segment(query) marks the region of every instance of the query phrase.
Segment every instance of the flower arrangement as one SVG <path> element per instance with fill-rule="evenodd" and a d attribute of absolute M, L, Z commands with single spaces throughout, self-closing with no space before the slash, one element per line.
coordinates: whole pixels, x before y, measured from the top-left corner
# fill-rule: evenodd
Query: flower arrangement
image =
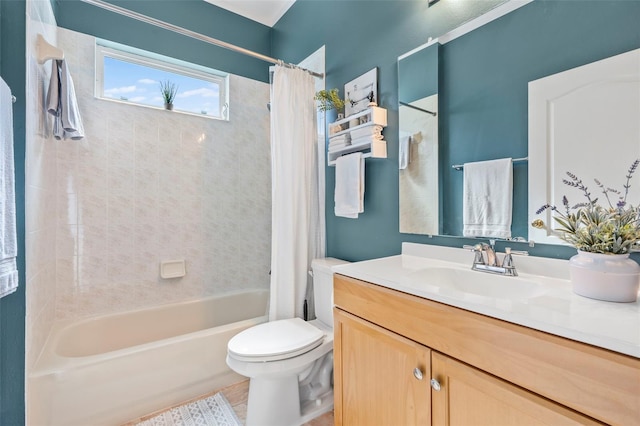
<path fill-rule="evenodd" d="M 599 205 L 597 198 L 592 199 L 589 190 L 578 177 L 567 171 L 568 179 L 563 179 L 564 184 L 579 189 L 588 201 L 571 206 L 565 195 L 562 200 L 564 212 L 549 204 L 544 205 L 535 212 L 539 214 L 550 208 L 554 213 L 554 219 L 560 227 L 557 231 L 559 237 L 581 251 L 605 254 L 627 254 L 640 239 L 640 208 L 626 203 L 630 187 L 630 182 L 639 164 L 640 160 L 635 160 L 628 170 L 623 192 L 604 186 L 599 180 L 594 179 L 595 183 L 605 196 L 608 206 Z M 617 195 L 615 207 L 609 195 Z"/>
<path fill-rule="evenodd" d="M 345 101 L 340 98 L 337 88 L 329 90 L 322 90 L 316 93 L 313 99 L 321 102 L 319 108 L 322 111 L 328 111 L 335 108 L 337 112 L 341 112 L 345 106 Z"/>
<path fill-rule="evenodd" d="M 165 104 L 169 105 L 173 104 L 173 100 L 174 100 L 177 93 L 178 87 L 175 83 L 169 80 L 159 82 L 161 94 Z"/>

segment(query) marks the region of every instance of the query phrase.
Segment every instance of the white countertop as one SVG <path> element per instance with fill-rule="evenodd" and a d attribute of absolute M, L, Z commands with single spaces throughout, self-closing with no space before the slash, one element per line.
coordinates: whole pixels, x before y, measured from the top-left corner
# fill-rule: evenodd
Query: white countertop
<path fill-rule="evenodd" d="M 474 254 L 464 249 L 408 243 L 404 243 L 401 255 L 347 264 L 334 267 L 334 272 L 389 288 L 559 336 L 640 358 L 640 303 L 617 303 L 594 300 L 573 294 L 568 276 L 568 261 L 564 260 L 530 257 L 513 257 L 519 273 L 519 277 L 504 277 L 470 270 Z M 525 297 L 508 290 L 498 296 L 487 296 L 480 290 L 466 291 L 439 286 L 436 279 L 429 280 L 434 275 L 429 268 L 443 268 L 457 270 L 475 280 L 475 274 L 481 275 L 477 278 L 479 288 L 490 279 L 494 290 L 500 286 L 535 285 L 536 291 Z"/>

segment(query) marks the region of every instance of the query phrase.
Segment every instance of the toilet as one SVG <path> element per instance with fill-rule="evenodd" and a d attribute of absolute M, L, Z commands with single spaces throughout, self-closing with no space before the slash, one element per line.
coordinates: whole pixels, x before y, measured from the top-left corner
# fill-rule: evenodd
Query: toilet
<path fill-rule="evenodd" d="M 246 426 L 288 426 L 299 425 L 333 409 L 333 266 L 348 263 L 334 258 L 313 259 L 312 268 L 316 319 L 308 322 L 298 318 L 280 320 L 264 323 L 245 330 L 233 337 L 228 344 L 227 365 L 236 372 L 250 378 Z"/>

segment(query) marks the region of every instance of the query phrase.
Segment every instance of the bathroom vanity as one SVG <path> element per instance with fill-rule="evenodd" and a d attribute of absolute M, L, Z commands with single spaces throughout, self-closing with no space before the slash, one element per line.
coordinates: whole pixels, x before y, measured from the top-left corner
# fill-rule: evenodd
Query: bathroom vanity
<path fill-rule="evenodd" d="M 334 269 L 334 291 L 335 421 L 337 425 L 368 424 L 446 424 L 459 425 L 514 424 L 612 424 L 627 425 L 640 423 L 640 308 L 638 303 L 620 304 L 590 300 L 573 294 L 565 272 L 566 261 L 540 258 L 517 258 L 520 277 L 504 277 L 469 270 L 473 255 L 461 249 L 405 244 L 402 255 L 351 264 Z"/>

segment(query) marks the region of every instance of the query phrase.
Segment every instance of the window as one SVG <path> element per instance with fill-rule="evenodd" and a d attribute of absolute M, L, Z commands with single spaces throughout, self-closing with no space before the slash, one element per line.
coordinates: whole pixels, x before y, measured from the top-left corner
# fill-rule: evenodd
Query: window
<path fill-rule="evenodd" d="M 160 90 L 160 82 L 169 80 L 176 85 L 178 90 L 174 102 L 173 110 L 181 112 L 228 120 L 228 75 L 215 70 L 109 42 L 99 42 L 96 46 L 96 97 L 111 100 L 157 108 L 164 108 L 164 102 Z"/>

